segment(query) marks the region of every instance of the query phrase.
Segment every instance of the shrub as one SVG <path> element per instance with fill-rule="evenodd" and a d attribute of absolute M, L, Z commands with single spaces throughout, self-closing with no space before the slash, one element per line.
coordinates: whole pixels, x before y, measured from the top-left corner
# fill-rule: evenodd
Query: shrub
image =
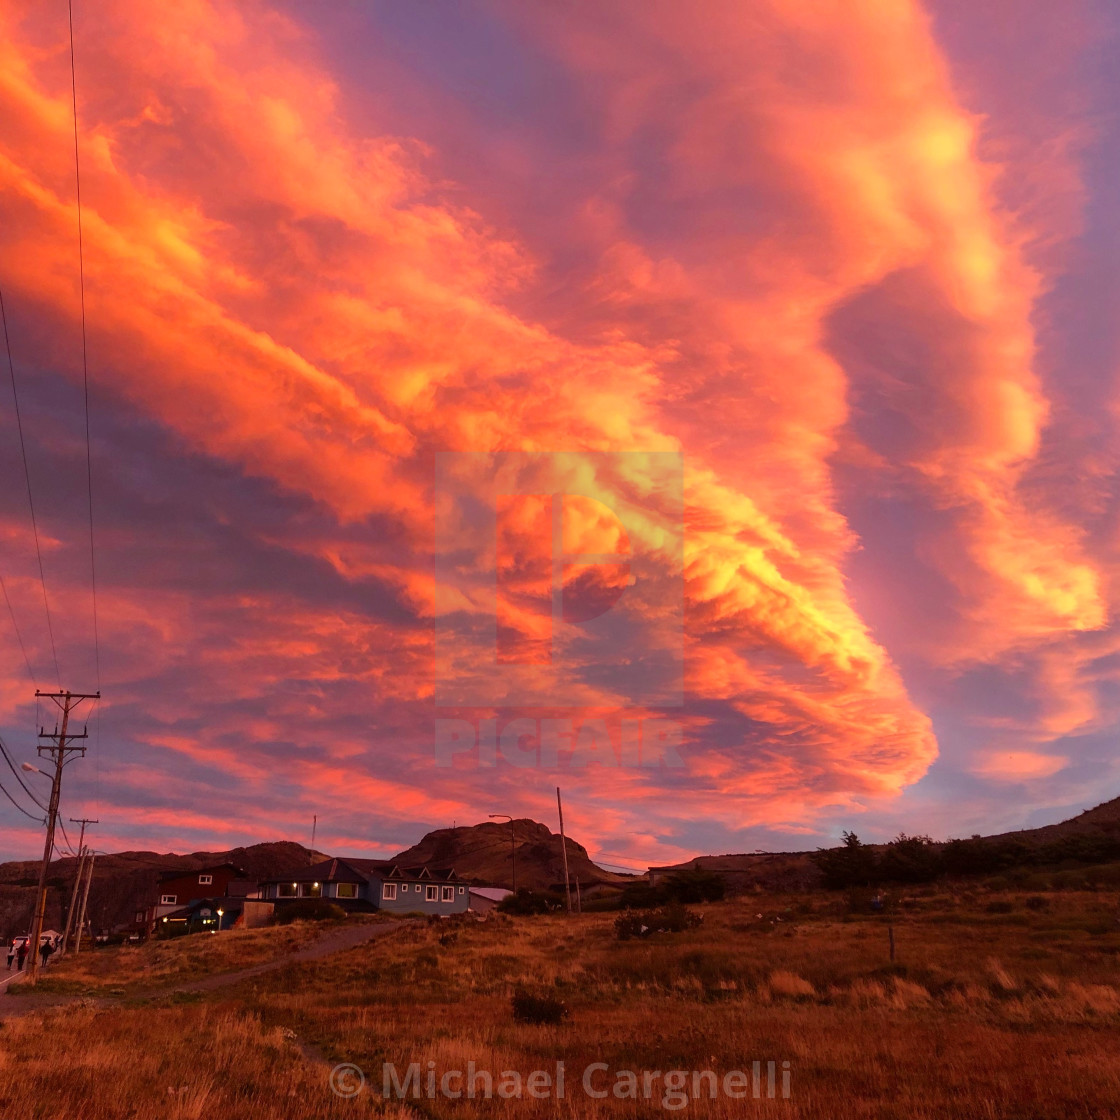
<path fill-rule="evenodd" d="M 822 873 L 825 886 L 832 889 L 841 889 L 872 884 L 876 877 L 876 862 L 874 853 L 865 846 L 853 832 L 843 832 L 843 847 L 829 849 L 820 849 L 810 857 Z"/>
<path fill-rule="evenodd" d="M 512 1013 L 515 1020 L 526 1023 L 556 1025 L 564 1021 L 569 1015 L 569 1009 L 563 1001 L 548 997 L 535 996 L 520 989 L 511 996 Z"/>
<path fill-rule="evenodd" d="M 528 888 L 519 888 L 516 893 L 506 896 L 497 908 L 500 912 L 518 915 L 532 915 L 553 912 L 562 908 L 565 904 L 564 898 L 556 892 L 548 891 L 535 891 Z"/>
<path fill-rule="evenodd" d="M 941 873 L 943 865 L 940 850 L 928 836 L 912 836 L 902 833 L 888 844 L 879 865 L 880 873 L 883 879 L 901 883 L 923 883 L 932 881 Z"/>
<path fill-rule="evenodd" d="M 656 932 L 681 932 L 685 930 L 698 927 L 702 921 L 702 917 L 678 903 L 672 903 L 659 910 L 636 914 L 628 912 L 616 919 L 615 928 L 619 940 L 627 940 L 638 937 L 644 937 Z"/>
<path fill-rule="evenodd" d="M 295 902 L 277 907 L 272 920 L 273 925 L 286 925 L 298 920 L 315 921 L 337 921 L 345 919 L 346 913 L 341 907 L 322 899 L 302 899 Z"/>
<path fill-rule="evenodd" d="M 725 896 L 726 886 L 722 877 L 715 873 L 703 870 L 688 870 L 672 873 L 664 883 L 664 893 L 670 899 L 682 903 L 714 902 L 722 900 Z"/>
<path fill-rule="evenodd" d="M 1050 902 L 1045 896 L 1036 894 L 1030 896 L 1025 899 L 1025 905 L 1029 910 L 1036 911 L 1048 911 L 1050 908 Z"/>

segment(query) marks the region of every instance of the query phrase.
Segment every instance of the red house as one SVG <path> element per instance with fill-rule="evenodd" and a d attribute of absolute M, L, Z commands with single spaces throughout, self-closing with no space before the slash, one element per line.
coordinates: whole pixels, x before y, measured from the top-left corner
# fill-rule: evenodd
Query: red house
<path fill-rule="evenodd" d="M 162 873 L 158 880 L 155 899 L 142 911 L 137 911 L 136 924 L 145 935 L 150 934 L 159 918 L 200 899 L 226 896 L 231 894 L 246 895 L 253 891 L 245 889 L 256 885 L 245 883 L 245 872 L 230 863 L 189 870 L 173 870 Z M 239 888 L 231 891 L 231 884 L 237 884 Z"/>

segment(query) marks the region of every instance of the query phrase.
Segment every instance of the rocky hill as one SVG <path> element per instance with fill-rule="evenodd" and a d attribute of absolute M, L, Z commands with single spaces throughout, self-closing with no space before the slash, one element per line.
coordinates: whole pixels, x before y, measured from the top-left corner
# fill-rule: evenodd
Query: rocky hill
<path fill-rule="evenodd" d="M 513 886 L 514 862 L 516 858 L 516 886 L 537 889 L 562 886 L 564 880 L 563 853 L 560 836 L 544 825 L 530 819 L 518 819 L 511 822 L 485 822 L 476 825 L 437 830 L 429 833 L 417 844 L 393 857 L 405 864 L 432 864 L 454 868 L 459 875 L 477 884 L 509 888 Z M 633 881 L 634 876 L 616 874 L 600 868 L 591 861 L 584 846 L 567 837 L 568 870 L 573 882 L 578 879 L 582 889 L 593 885 L 622 884 Z"/>
<path fill-rule="evenodd" d="M 159 874 L 172 870 L 189 870 L 227 862 L 245 870 L 247 878 L 256 879 L 296 870 L 323 856 L 292 842 L 273 842 L 224 851 L 177 854 L 135 851 L 96 856 L 88 906 L 93 928 L 112 928 L 127 922 L 153 898 Z M 7 937 L 26 931 L 29 925 L 39 870 L 38 861 L 15 861 L 0 864 L 0 936 Z M 62 928 L 78 866 L 77 858 L 69 857 L 51 862 L 45 919 L 48 928 Z"/>
<path fill-rule="evenodd" d="M 273 842 L 223 851 L 176 854 L 136 851 L 97 856 L 88 909 L 94 929 L 112 928 L 127 924 L 154 896 L 159 874 L 173 870 L 190 870 L 228 862 L 244 870 L 248 879 L 259 880 L 297 870 L 327 856 L 291 842 Z M 481 885 L 512 886 L 511 826 L 488 822 L 473 826 L 434 831 L 395 858 L 406 864 L 430 863 L 454 867 L 460 876 Z M 512 823 L 516 839 L 517 885 L 541 889 L 563 884 L 563 861 L 559 835 L 533 820 L 521 819 Z M 39 869 L 37 861 L 16 861 L 0 864 L 0 937 L 23 933 L 29 926 Z M 51 862 L 45 921 L 48 928 L 62 928 L 78 865 L 75 857 Z M 568 838 L 567 846 L 570 875 L 584 888 L 631 881 L 633 877 L 607 872 L 591 862 L 583 846 Z"/>

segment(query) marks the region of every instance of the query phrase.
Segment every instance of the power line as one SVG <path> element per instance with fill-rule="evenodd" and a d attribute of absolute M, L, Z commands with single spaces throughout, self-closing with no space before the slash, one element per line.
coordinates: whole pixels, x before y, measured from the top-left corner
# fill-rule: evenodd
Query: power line
<path fill-rule="evenodd" d="M 71 856 L 76 856 L 77 854 L 74 850 L 72 843 L 70 841 L 61 818 L 59 818 L 57 822 L 60 829 L 61 829 L 66 846 Z M 64 854 L 57 848 L 56 844 L 55 849 L 61 858 Z"/>
<path fill-rule="evenodd" d="M 26 783 L 20 774 L 11 755 L 2 739 L 0 739 L 0 751 L 20 786 L 32 801 L 36 805 L 45 812 L 46 808 L 31 789 Z"/>
<path fill-rule="evenodd" d="M 19 646 L 29 674 L 33 684 L 37 684 L 34 672 L 29 659 L 25 644 L 22 637 L 3 576 L 0 573 L 0 586 Z"/>
<path fill-rule="evenodd" d="M 2 323 L 20 445 L 25 476 L 30 513 L 37 558 L 45 612 L 53 660 L 60 687 L 61 679 L 54 637 L 46 585 L 44 569 L 34 506 L 26 446 L 18 397 L 18 392 L 2 290 L 0 292 L 0 319 Z"/>
<path fill-rule="evenodd" d="M 0 790 L 14 806 L 18 810 L 26 816 L 40 824 L 44 823 L 43 819 L 36 816 L 21 806 L 18 802 L 0 781 Z"/>
<path fill-rule="evenodd" d="M 80 177 L 79 140 L 72 0 L 68 0 L 68 17 L 72 88 L 72 105 L 80 293 L 83 390 L 86 453 L 90 564 L 96 691 L 100 694 L 101 688 L 94 522 L 90 425 L 88 359 L 84 270 L 84 250 Z M 100 700 L 95 711 L 95 779 L 99 795 L 100 759 Z"/>

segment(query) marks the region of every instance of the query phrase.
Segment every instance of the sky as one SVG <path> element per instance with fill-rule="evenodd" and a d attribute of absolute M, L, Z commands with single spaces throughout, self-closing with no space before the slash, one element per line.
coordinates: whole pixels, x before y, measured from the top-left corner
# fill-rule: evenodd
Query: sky
<path fill-rule="evenodd" d="M 216 3 L 73 5 L 86 347 L 85 374 L 67 5 L 6 0 L 0 5 L 0 275 L 28 469 L 25 473 L 8 365 L 0 371 L 0 570 L 11 606 L 0 611 L 0 732 L 17 762 L 34 758 L 37 728 L 54 720 L 34 689 L 90 692 L 88 754 L 66 766 L 62 814 L 97 818 L 95 846 L 193 852 L 287 838 L 333 853 L 391 855 L 432 829 L 508 814 L 555 824 L 560 785 L 568 832 L 605 865 L 640 868 L 697 854 L 832 845 L 845 828 L 879 841 L 903 831 L 945 838 L 1050 823 L 1120 794 L 1120 640 L 1115 607 L 1120 540 L 1120 386 L 1118 382 L 1120 13 L 1106 1 L 771 0 L 587 4 Z M 0 801 L 1 858 L 31 858 L 43 849 L 41 825 Z"/>

